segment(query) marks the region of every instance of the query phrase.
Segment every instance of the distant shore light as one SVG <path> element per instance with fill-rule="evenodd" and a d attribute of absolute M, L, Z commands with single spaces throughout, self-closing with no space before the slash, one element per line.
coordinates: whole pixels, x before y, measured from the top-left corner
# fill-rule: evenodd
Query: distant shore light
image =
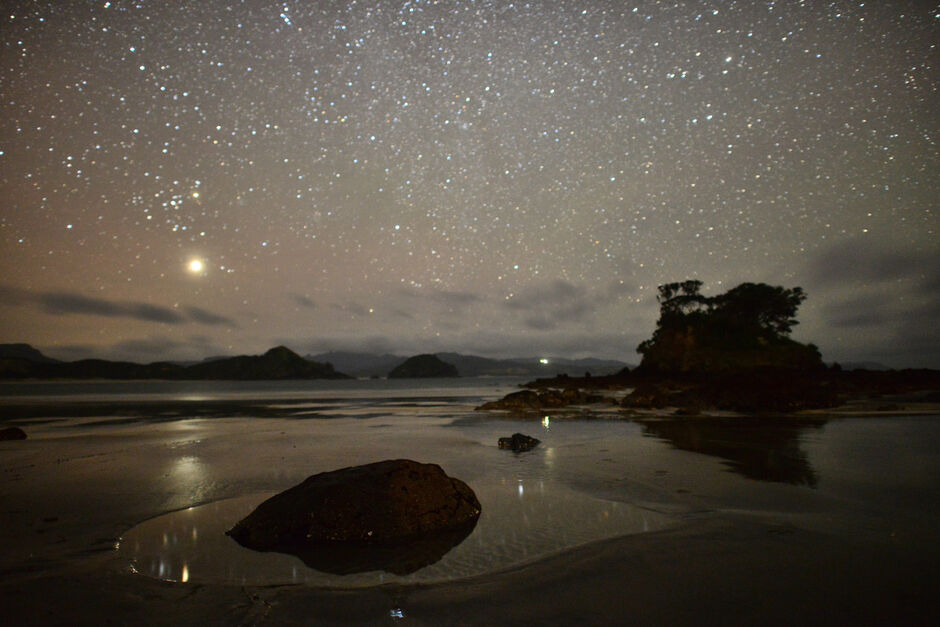
<path fill-rule="evenodd" d="M 539 361 L 541 365 L 542 364 L 545 365 L 549 364 L 549 359 L 545 358 L 541 358 Z"/>

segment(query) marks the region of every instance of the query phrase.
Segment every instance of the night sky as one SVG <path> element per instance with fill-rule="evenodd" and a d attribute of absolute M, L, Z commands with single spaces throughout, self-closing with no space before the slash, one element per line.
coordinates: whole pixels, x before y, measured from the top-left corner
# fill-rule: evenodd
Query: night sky
<path fill-rule="evenodd" d="M 940 241 L 937 237 L 940 8 L 933 2 L 428 1 L 302 2 L 298 1 L 72 2 L 4 2 L 0 30 L 0 342 L 28 342 L 65 360 L 94 356 L 144 361 L 254 352 L 282 343 L 303 354 L 333 349 L 413 353 L 451 350 L 488 356 L 598 356 L 639 362 L 634 349 L 655 328 L 657 284 L 699 278 L 710 295 L 748 281 L 803 287 L 808 293 L 793 337 L 819 346 L 826 361 L 876 360 L 891 366 L 940 366 Z"/>

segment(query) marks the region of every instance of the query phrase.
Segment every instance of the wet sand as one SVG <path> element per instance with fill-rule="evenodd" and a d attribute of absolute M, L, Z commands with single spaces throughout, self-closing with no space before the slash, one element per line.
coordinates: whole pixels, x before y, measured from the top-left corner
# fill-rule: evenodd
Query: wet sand
<path fill-rule="evenodd" d="M 879 517 L 858 504 L 842 505 L 834 494 L 785 483 L 764 483 L 727 472 L 715 458 L 667 446 L 654 438 L 638 436 L 642 426 L 624 421 L 554 421 L 551 427 L 471 416 L 456 426 L 443 426 L 439 418 L 408 410 L 388 418 L 315 420 L 222 418 L 123 421 L 91 416 L 24 425 L 30 440 L 0 443 L 0 521 L 4 545 L 0 555 L 0 597 L 7 624 L 416 624 L 929 624 L 940 616 L 936 595 L 940 552 L 934 521 L 910 513 Z M 637 505 L 673 521 L 661 530 L 596 541 L 473 578 L 437 583 L 393 584 L 361 589 L 167 582 L 133 574 L 114 549 L 117 539 L 141 521 L 194 505 L 289 487 L 315 472 L 397 456 L 432 462 L 471 485 L 540 481 L 601 499 Z M 517 456 L 495 448 L 496 437 L 522 428 L 544 442 L 532 453 Z"/>

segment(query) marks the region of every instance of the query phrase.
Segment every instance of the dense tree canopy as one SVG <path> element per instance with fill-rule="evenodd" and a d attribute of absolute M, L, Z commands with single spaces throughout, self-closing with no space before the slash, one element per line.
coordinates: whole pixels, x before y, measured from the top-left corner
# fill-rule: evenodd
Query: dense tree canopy
<path fill-rule="evenodd" d="M 807 296 L 801 287 L 787 288 L 759 283 L 743 283 L 725 293 L 712 297 L 703 296 L 699 291 L 703 283 L 697 279 L 660 285 L 657 299 L 661 306 L 659 328 L 681 325 L 700 325 L 707 324 L 727 333 L 772 337 L 785 337 L 798 322 L 795 318 L 797 309 Z"/>
<path fill-rule="evenodd" d="M 759 283 L 743 283 L 725 293 L 710 297 L 701 294 L 702 281 L 688 280 L 659 286 L 660 317 L 654 336 L 637 347 L 648 367 L 663 369 L 693 369 L 721 363 L 726 365 L 745 359 L 754 363 L 776 360 L 769 348 L 774 345 L 777 354 L 799 352 L 798 345 L 788 337 L 796 321 L 796 312 L 807 296 L 801 287 L 786 288 Z M 815 347 L 807 347 L 815 354 Z"/>

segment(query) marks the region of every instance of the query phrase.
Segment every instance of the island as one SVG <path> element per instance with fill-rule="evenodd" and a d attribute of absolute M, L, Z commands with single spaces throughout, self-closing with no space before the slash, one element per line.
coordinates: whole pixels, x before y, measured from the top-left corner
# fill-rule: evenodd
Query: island
<path fill-rule="evenodd" d="M 388 378 L 454 378 L 459 376 L 457 369 L 453 364 L 445 362 L 433 354 L 421 354 L 409 358 L 404 362 L 389 372 Z"/>
<path fill-rule="evenodd" d="M 799 343 L 790 337 L 799 306 L 807 297 L 802 287 L 787 288 L 759 283 L 743 283 L 722 294 L 707 296 L 701 293 L 702 281 L 690 280 L 661 285 L 658 289 L 660 316 L 652 336 L 636 348 L 644 358 L 634 370 L 626 368 L 608 377 L 545 377 L 522 385 L 542 393 L 511 394 L 499 401 L 488 403 L 477 409 L 523 411 L 560 407 L 559 398 L 572 405 L 618 402 L 625 411 L 673 409 L 678 415 L 697 415 L 704 411 L 732 411 L 753 414 L 786 414 L 801 411 L 830 409 L 856 399 L 921 391 L 934 391 L 923 398 L 931 401 L 940 387 L 940 372 L 933 370 L 845 371 L 837 364 L 826 366 L 816 345 Z M 631 390 L 622 399 L 574 392 L 580 390 Z"/>

